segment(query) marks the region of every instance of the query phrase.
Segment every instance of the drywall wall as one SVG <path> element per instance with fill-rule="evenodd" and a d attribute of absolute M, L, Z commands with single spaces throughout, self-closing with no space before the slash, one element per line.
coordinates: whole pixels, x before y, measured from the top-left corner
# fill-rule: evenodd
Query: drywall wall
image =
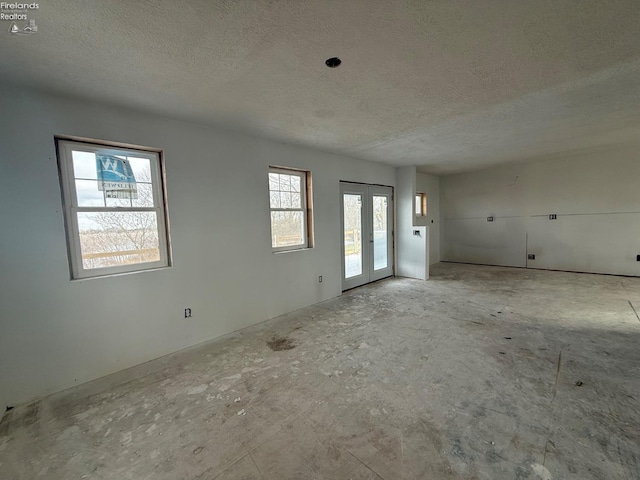
<path fill-rule="evenodd" d="M 428 227 L 415 225 L 414 199 L 416 190 L 416 166 L 411 166 L 397 168 L 396 182 L 396 217 L 397 275 L 400 276 L 416 278 L 424 280 L 428 279 L 429 273 L 429 261 L 428 256 L 429 252 L 428 241 L 429 243 Z"/>
<path fill-rule="evenodd" d="M 429 236 L 429 264 L 434 264 L 440 262 L 440 177 L 433 175 L 417 172 L 416 177 L 416 193 L 425 193 L 427 200 L 427 212 L 425 216 L 416 217 L 414 221 L 415 225 L 421 225 L 428 226 Z"/>
<path fill-rule="evenodd" d="M 636 255 L 640 254 L 640 197 L 638 190 L 640 167 L 638 147 L 619 147 L 595 150 L 563 157 L 489 169 L 476 172 L 441 177 L 441 194 L 444 231 L 443 260 L 452 261 L 613 274 L 640 275 L 640 262 L 636 261 Z M 527 253 L 535 254 L 535 260 L 527 260 Z M 556 214 L 558 219 L 550 220 L 549 214 Z M 493 222 L 486 221 L 489 216 L 495 217 Z"/>
<path fill-rule="evenodd" d="M 144 362 L 283 313 L 341 294 L 339 180 L 395 186 L 395 168 L 223 131 L 206 126 L 4 86 L 0 91 L 0 102 L 7 113 L 0 120 L 0 272 L 0 408 L 25 401 Z M 172 268 L 126 275 L 70 282 L 54 141 L 55 134 L 69 135 L 164 148 L 173 258 Z M 312 170 L 315 232 L 315 249 L 281 254 L 271 253 L 267 172 L 270 163 Z M 191 307 L 194 317 L 184 320 L 184 307 Z M 325 280 L 318 284 L 318 274 Z"/>

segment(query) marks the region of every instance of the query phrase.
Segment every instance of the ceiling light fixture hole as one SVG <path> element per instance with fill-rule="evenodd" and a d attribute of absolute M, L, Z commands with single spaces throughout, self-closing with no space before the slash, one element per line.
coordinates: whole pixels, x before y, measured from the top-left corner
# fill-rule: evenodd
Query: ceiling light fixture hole
<path fill-rule="evenodd" d="M 340 58 L 336 57 L 331 57 L 325 61 L 326 66 L 330 68 L 335 68 L 339 66 L 342 62 Z"/>

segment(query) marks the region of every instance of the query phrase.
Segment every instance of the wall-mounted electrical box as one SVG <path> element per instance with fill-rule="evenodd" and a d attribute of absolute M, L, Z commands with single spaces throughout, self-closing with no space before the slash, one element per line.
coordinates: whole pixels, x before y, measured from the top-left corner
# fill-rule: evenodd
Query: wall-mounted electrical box
<path fill-rule="evenodd" d="M 494 221 L 494 217 L 493 216 L 489 216 L 488 218 L 487 216 L 487 220 L 488 222 L 492 222 Z"/>
<path fill-rule="evenodd" d="M 528 254 L 527 257 L 528 260 L 535 260 L 535 254 Z"/>
<path fill-rule="evenodd" d="M 550 214 L 549 216 L 549 220 L 556 220 L 557 218 L 557 214 Z"/>

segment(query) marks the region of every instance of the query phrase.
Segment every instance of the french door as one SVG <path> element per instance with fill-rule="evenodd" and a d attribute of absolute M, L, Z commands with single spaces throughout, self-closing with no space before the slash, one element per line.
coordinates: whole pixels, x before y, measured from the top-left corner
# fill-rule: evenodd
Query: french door
<path fill-rule="evenodd" d="M 341 182 L 341 207 L 342 247 L 342 289 L 346 290 L 393 275 L 393 197 L 393 189 L 389 187 Z"/>

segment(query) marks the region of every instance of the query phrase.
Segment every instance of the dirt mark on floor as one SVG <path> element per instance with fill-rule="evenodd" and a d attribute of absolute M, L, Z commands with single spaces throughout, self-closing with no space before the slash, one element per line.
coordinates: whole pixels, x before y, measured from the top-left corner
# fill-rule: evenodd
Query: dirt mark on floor
<path fill-rule="evenodd" d="M 270 349 L 274 351 L 279 351 L 290 350 L 296 347 L 296 346 L 290 339 L 286 337 L 282 337 L 275 335 L 270 338 L 270 340 L 266 342 Z"/>

